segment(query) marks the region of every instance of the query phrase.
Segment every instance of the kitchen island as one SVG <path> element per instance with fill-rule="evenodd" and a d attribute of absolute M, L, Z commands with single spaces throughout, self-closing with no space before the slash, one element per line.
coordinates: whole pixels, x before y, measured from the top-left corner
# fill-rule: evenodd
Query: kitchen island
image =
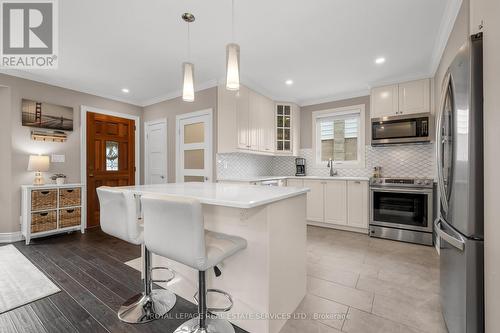
<path fill-rule="evenodd" d="M 306 293 L 306 196 L 308 189 L 289 187 L 269 187 L 233 184 L 197 183 L 173 183 L 173 184 L 120 187 L 120 189 L 140 195 L 152 194 L 167 195 L 195 198 L 202 203 L 206 229 L 238 236 L 246 239 L 249 245 L 246 249 L 227 259 L 219 267 L 223 273 L 219 278 L 212 272 L 207 273 L 207 287 L 224 290 L 231 294 L 234 301 L 234 307 L 226 315 L 231 322 L 252 333 L 278 333 L 287 319 L 287 314 L 293 313 Z M 180 296 L 192 301 L 198 285 L 198 276 L 196 271 L 181 264 L 160 256 L 153 255 L 153 266 L 166 266 L 176 271 L 176 278 L 168 284 L 168 288 Z M 166 279 L 169 273 L 160 270 L 154 273 L 154 279 Z M 139 270 L 142 266 L 140 260 L 134 260 L 130 265 Z M 216 300 L 209 297 L 208 302 L 211 307 Z"/>

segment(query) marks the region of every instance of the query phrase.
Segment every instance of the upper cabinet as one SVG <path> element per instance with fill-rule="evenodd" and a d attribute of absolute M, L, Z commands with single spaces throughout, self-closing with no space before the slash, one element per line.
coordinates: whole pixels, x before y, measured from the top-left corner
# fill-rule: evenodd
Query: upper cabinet
<path fill-rule="evenodd" d="M 371 117 L 376 118 L 391 115 L 395 115 L 399 113 L 398 107 L 398 85 L 390 85 L 382 87 L 373 88 L 371 94 Z"/>
<path fill-rule="evenodd" d="M 391 85 L 381 87 L 373 88 L 371 92 L 371 117 L 374 118 L 389 116 L 431 112 L 431 102 L 430 93 L 431 95 L 430 79 L 423 79 L 421 80 L 412 81 Z"/>
<path fill-rule="evenodd" d="M 276 149 L 276 153 L 280 155 L 290 155 L 297 156 L 299 151 L 300 141 L 300 113 L 298 106 L 288 103 L 278 103 L 274 106 L 276 110 L 275 115 Z"/>
<path fill-rule="evenodd" d="M 246 152 L 270 155 L 298 155 L 300 135 L 299 128 L 299 108 L 292 104 L 283 103 L 279 104 L 281 110 L 287 109 L 287 120 L 283 111 L 278 121 L 278 106 L 270 99 L 241 85 L 239 91 L 227 91 L 223 85 L 218 87 L 218 126 L 217 130 L 218 142 L 218 153 Z"/>

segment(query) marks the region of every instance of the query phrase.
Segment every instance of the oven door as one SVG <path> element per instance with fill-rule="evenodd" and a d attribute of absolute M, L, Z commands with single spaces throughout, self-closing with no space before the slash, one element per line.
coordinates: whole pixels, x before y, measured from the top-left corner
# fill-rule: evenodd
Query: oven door
<path fill-rule="evenodd" d="M 385 188 L 380 188 L 372 187 L 370 198 L 370 224 L 374 225 L 404 229 L 428 232 L 433 232 L 433 227 L 432 214 L 433 210 L 432 189 Z"/>

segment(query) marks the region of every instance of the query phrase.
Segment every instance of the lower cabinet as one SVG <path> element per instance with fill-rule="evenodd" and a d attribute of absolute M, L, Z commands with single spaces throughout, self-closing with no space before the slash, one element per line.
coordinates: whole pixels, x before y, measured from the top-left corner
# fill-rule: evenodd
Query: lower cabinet
<path fill-rule="evenodd" d="M 347 192 L 347 188 L 346 181 L 324 181 L 324 222 L 329 223 L 341 225 L 347 225 Z"/>
<path fill-rule="evenodd" d="M 307 194 L 307 213 L 306 215 L 308 220 L 320 222 L 324 221 L 324 182 L 315 180 L 304 180 L 303 185 L 311 190 Z"/>
<path fill-rule="evenodd" d="M 368 228 L 368 212 L 369 208 L 368 197 L 368 183 L 363 181 L 347 181 L 347 205 L 348 225 L 353 227 Z"/>
<path fill-rule="evenodd" d="M 313 222 L 317 222 L 334 227 L 364 231 L 368 230 L 368 181 L 358 180 L 335 180 L 295 179 L 288 179 L 287 186 L 306 187 L 310 189 L 307 195 L 307 220 Z"/>

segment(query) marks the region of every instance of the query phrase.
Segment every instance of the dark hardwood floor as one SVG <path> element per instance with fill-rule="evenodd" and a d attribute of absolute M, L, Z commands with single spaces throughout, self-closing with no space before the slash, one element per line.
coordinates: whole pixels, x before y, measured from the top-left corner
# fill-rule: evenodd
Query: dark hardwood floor
<path fill-rule="evenodd" d="M 158 332 L 171 333 L 185 320 L 187 314 L 196 314 L 196 305 L 180 297 L 177 298 L 177 303 L 165 319 L 157 320 L 146 324 L 134 325 L 123 323 L 117 318 L 116 311 L 126 299 L 143 290 L 139 272 L 123 263 L 141 255 L 141 248 L 106 235 L 99 230 L 89 230 L 86 234 L 75 233 L 35 239 L 27 246 L 22 242 L 14 243 L 17 249 L 22 253 L 60 288 L 62 291 L 0 315 L 0 332 L 34 332 L 38 333 L 49 332 Z M 246 332 L 236 327 L 236 332 L 241 333 Z"/>

